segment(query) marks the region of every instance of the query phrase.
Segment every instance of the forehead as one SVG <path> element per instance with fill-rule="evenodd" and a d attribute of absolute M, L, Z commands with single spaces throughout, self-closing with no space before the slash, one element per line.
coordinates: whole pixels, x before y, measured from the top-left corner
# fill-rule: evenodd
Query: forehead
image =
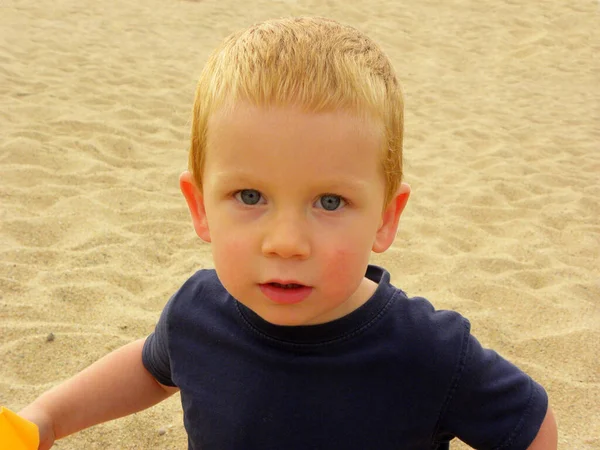
<path fill-rule="evenodd" d="M 284 172 L 288 177 L 300 173 L 316 177 L 335 176 L 364 177 L 379 173 L 381 168 L 383 140 L 383 123 L 368 117 L 362 117 L 346 111 L 311 113 L 292 106 L 278 107 L 261 107 L 243 103 L 230 108 L 220 110 L 211 116 L 208 123 L 205 162 L 205 175 L 210 175 L 211 171 L 244 173 L 255 172 L 262 176 L 273 176 Z"/>

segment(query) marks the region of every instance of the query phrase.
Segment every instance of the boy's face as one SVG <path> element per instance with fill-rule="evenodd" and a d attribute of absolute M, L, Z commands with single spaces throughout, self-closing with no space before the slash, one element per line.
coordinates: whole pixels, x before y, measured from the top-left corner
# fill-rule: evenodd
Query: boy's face
<path fill-rule="evenodd" d="M 375 284 L 364 277 L 371 250 L 384 251 L 393 242 L 400 214 L 408 198 L 410 189 L 404 183 L 388 208 L 382 213 L 385 185 L 381 164 L 382 134 L 378 125 L 344 112 L 309 114 L 292 107 L 262 108 L 239 103 L 231 112 L 216 112 L 209 121 L 202 193 L 197 188 L 189 171 L 181 176 L 181 187 L 190 208 L 196 231 L 203 240 L 211 243 L 216 271 L 225 288 L 238 300 L 267 321 L 279 325 L 305 325 L 323 323 L 344 316 L 366 302 L 375 289 Z"/>

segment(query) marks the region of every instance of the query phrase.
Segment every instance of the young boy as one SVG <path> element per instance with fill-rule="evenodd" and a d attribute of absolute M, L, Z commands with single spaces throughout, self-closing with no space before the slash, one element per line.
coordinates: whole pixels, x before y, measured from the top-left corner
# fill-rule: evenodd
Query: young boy
<path fill-rule="evenodd" d="M 49 448 L 55 440 L 95 424 L 148 408 L 180 390 L 190 449 L 288 449 L 443 449 L 454 436 L 480 449 L 556 449 L 556 426 L 543 388 L 491 350 L 483 349 L 469 331 L 469 322 L 456 312 L 436 311 L 426 299 L 412 298 L 390 284 L 390 275 L 382 268 L 368 265 L 370 251 L 383 252 L 394 242 L 400 217 L 411 190 L 402 180 L 403 105 L 400 89 L 389 60 L 373 42 L 356 30 L 326 19 L 302 18 L 268 21 L 232 35 L 212 54 L 201 76 L 195 98 L 189 170 L 179 180 L 198 237 L 211 243 L 215 268 L 194 274 L 168 302 L 152 335 L 113 352 L 67 382 L 44 394 L 20 413 L 39 425 L 43 450 Z"/>

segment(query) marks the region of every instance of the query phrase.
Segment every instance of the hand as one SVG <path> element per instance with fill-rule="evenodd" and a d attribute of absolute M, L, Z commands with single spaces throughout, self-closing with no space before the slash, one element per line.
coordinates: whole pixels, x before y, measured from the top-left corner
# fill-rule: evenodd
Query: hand
<path fill-rule="evenodd" d="M 31 405 L 17 413 L 22 417 L 37 425 L 39 430 L 40 441 L 38 450 L 49 450 L 53 445 L 55 441 L 55 436 L 51 417 L 42 410 Z"/>

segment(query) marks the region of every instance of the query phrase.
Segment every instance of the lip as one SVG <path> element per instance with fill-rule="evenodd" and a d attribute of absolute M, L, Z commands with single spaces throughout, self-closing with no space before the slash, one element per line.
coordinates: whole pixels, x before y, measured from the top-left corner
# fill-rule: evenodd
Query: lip
<path fill-rule="evenodd" d="M 294 280 L 273 279 L 272 279 L 261 284 L 268 284 L 275 283 L 284 285 L 289 284 L 295 284 L 299 285 L 306 286 L 304 283 Z"/>
<path fill-rule="evenodd" d="M 284 280 L 272 280 L 267 283 L 259 284 L 259 286 L 263 294 L 272 301 L 278 304 L 284 304 L 286 305 L 299 303 L 306 299 L 312 292 L 313 288 L 309 286 L 305 286 L 296 281 Z M 298 288 L 282 288 L 274 286 L 272 283 L 276 283 L 284 285 L 287 284 L 297 284 L 302 286 Z"/>

